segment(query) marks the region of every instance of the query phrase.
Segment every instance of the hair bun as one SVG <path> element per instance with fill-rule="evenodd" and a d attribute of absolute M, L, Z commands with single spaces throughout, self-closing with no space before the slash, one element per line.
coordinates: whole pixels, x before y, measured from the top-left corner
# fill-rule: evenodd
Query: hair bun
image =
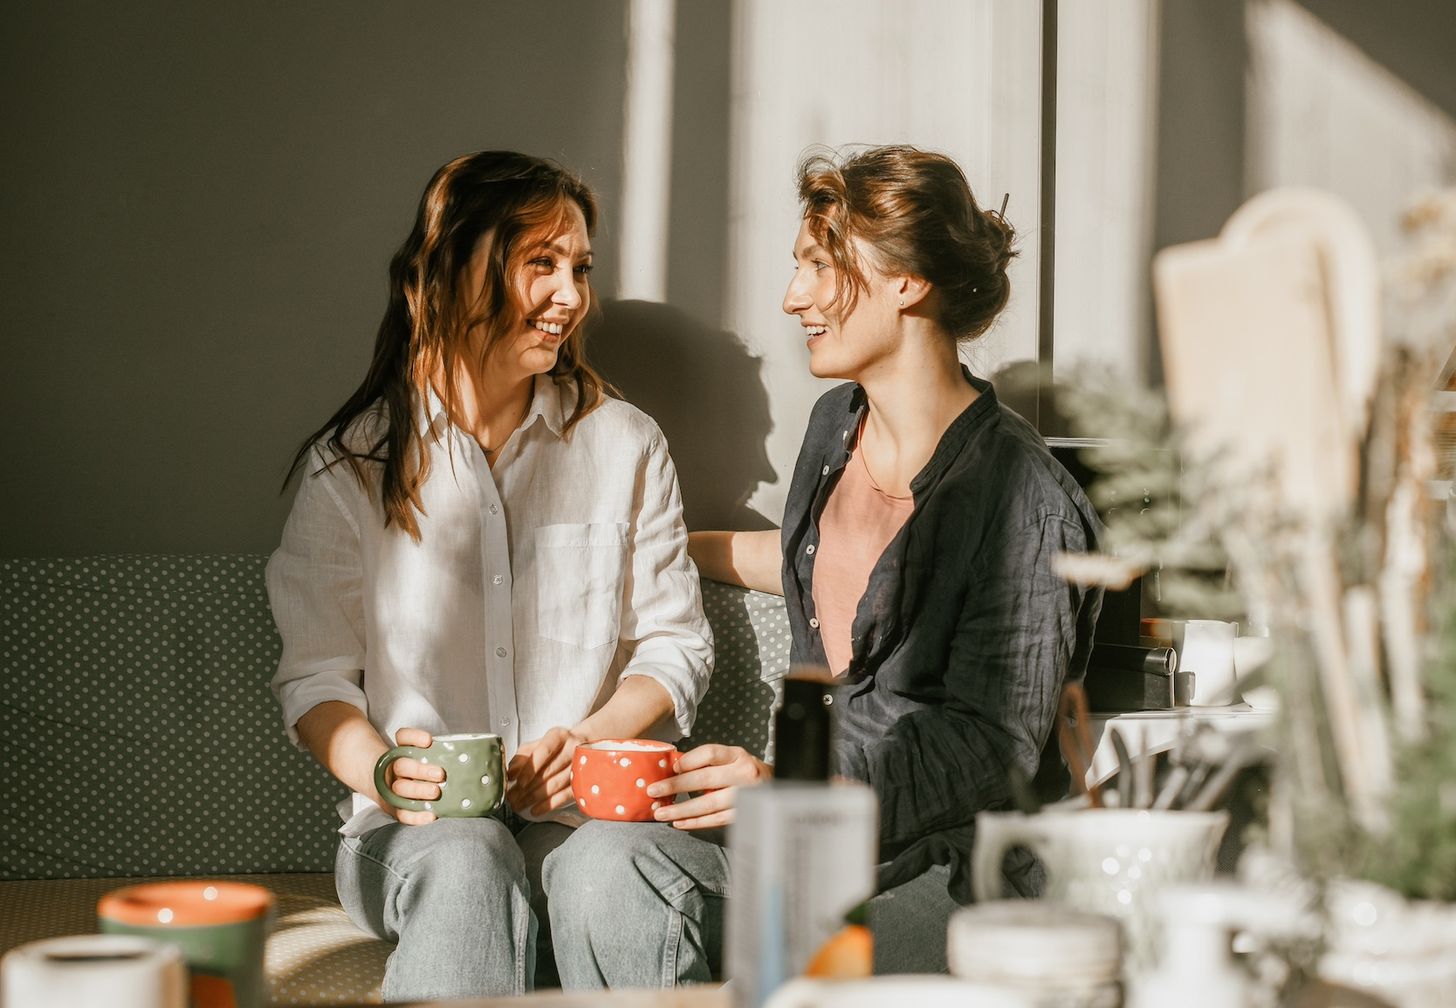
<path fill-rule="evenodd" d="M 983 209 L 980 213 L 990 235 L 995 255 L 994 271 L 999 274 L 1006 271 L 1014 254 L 1015 230 L 999 210 Z"/>

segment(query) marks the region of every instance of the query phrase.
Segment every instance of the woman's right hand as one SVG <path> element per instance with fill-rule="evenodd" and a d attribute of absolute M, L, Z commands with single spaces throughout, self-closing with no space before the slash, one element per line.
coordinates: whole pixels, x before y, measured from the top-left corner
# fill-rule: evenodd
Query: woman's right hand
<path fill-rule="evenodd" d="M 399 797 L 430 801 L 438 799 L 442 793 L 438 784 L 444 780 L 444 770 L 437 765 L 422 763 L 416 759 L 405 757 L 394 761 L 386 771 L 387 784 Z M 427 825 L 437 818 L 433 812 L 399 809 L 381 798 L 378 803 L 384 811 L 405 825 Z M 396 732 L 396 745 L 429 748 L 433 740 L 429 732 L 419 728 L 403 727 Z"/>
<path fill-rule="evenodd" d="M 690 830 L 726 826 L 734 820 L 736 788 L 754 785 L 773 777 L 772 768 L 741 747 L 709 744 L 693 748 L 680 757 L 674 767 L 677 775 L 652 784 L 646 789 L 653 798 L 703 792 L 684 801 L 662 805 L 654 814 L 658 821 L 667 822 L 679 829 Z"/>

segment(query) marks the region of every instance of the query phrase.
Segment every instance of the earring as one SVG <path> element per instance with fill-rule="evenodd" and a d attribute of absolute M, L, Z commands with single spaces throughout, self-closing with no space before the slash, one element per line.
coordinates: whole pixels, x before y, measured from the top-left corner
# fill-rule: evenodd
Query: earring
<path fill-rule="evenodd" d="M 899 307 L 904 307 L 905 303 L 903 298 L 899 300 Z"/>

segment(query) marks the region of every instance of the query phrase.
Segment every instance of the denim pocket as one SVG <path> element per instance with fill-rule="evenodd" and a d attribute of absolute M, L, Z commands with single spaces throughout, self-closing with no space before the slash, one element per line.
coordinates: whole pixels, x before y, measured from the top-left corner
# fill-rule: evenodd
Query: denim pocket
<path fill-rule="evenodd" d="M 590 523 L 586 524 L 561 524 L 539 527 L 534 532 L 537 603 L 540 635 L 548 639 L 590 650 L 617 641 L 628 550 L 628 523 Z"/>

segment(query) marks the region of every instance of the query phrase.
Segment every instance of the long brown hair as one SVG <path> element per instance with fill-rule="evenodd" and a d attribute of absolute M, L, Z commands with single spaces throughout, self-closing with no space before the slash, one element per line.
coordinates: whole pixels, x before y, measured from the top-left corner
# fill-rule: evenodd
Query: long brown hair
<path fill-rule="evenodd" d="M 868 284 L 863 264 L 853 250 L 853 238 L 867 244 L 884 273 L 903 273 L 927 280 L 937 293 L 937 323 L 957 340 L 968 341 L 986 332 L 1011 296 L 1007 268 L 1013 255 L 1014 230 L 999 212 L 980 208 L 960 167 L 945 155 L 900 145 L 873 147 L 843 156 L 822 149 L 809 152 L 798 167 L 798 194 L 811 235 L 826 251 L 839 275 L 848 279 L 839 292 L 841 311 L 850 311 Z"/>
<path fill-rule="evenodd" d="M 397 524 L 416 540 L 421 538 L 416 513 L 424 513 L 419 489 L 428 475 L 429 457 L 423 434 L 414 421 L 416 403 L 426 399 L 432 377 L 444 376 L 439 395 L 451 415 L 458 398 L 456 376 L 462 365 L 481 368 L 491 349 L 524 321 L 512 295 L 510 278 L 524 252 L 564 222 L 573 204 L 581 209 L 589 235 L 594 232 L 599 212 L 594 194 L 580 178 L 551 161 L 507 151 L 486 151 L 460 156 L 437 170 L 422 195 L 412 231 L 389 263 L 389 301 L 378 329 L 372 360 L 362 383 L 326 423 L 305 440 L 293 459 L 288 479 L 303 467 L 313 446 L 322 440 L 333 457 L 323 468 L 347 461 L 362 485 L 368 488 L 376 469 L 386 525 Z M 575 381 L 577 402 L 566 424 L 567 432 L 601 402 L 605 384 L 583 358 L 583 325 L 578 325 L 561 345 L 551 375 Z M 485 274 L 480 291 L 464 290 L 468 264 L 482 241 L 488 243 Z M 470 361 L 468 335 L 479 326 L 485 335 Z M 355 424 L 381 407 L 383 424 Z"/>

